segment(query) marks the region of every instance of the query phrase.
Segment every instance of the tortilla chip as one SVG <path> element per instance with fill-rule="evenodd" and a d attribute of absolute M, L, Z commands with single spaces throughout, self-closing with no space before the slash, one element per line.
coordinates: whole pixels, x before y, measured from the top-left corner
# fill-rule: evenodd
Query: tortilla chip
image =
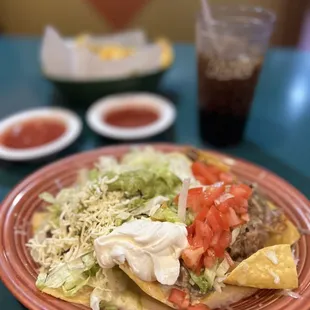
<path fill-rule="evenodd" d="M 223 308 L 248 297 L 252 296 L 257 290 L 256 288 L 246 287 L 234 286 L 230 285 L 226 285 L 222 290 L 222 292 L 214 292 L 210 293 L 205 297 L 197 301 L 204 304 L 206 304 L 209 308 L 213 309 L 218 308 Z"/>
<path fill-rule="evenodd" d="M 255 293 L 258 289 L 247 287 L 243 287 L 233 286 L 227 285 L 221 293 L 217 292 L 213 292 L 208 294 L 202 298 L 196 300 L 192 303 L 204 303 L 212 309 L 217 308 L 224 307 L 230 304 L 238 301 L 242 299 L 250 296 Z M 164 286 L 157 282 L 146 282 L 140 279 L 134 275 L 127 264 L 125 264 L 120 266 L 120 267 L 140 288 L 144 292 L 155 299 L 171 307 L 176 308 L 173 304 L 168 301 L 168 297 L 170 292 L 170 288 L 168 286 Z"/>
<path fill-rule="evenodd" d="M 297 242 L 300 238 L 300 234 L 296 226 L 289 220 L 287 218 L 285 222 L 287 227 L 286 227 L 285 231 L 281 232 L 281 234 L 279 233 L 270 233 L 270 235 L 267 242 L 266 242 L 265 246 L 271 246 L 281 244 L 289 244 L 291 245 Z M 268 206 L 272 209 L 276 209 L 277 208 L 272 202 L 268 202 Z"/>
<path fill-rule="evenodd" d="M 171 310 L 171 307 L 167 306 L 166 304 L 162 303 L 151 297 L 147 294 L 144 293 L 140 290 L 141 299 L 140 299 L 142 307 L 143 310 Z"/>
<path fill-rule="evenodd" d="M 45 212 L 37 212 L 33 214 L 31 222 L 32 226 L 33 232 L 36 232 L 44 223 L 45 217 L 46 219 L 47 213 Z"/>
<path fill-rule="evenodd" d="M 62 291 L 59 289 L 44 288 L 43 292 L 56 298 L 72 303 L 81 304 L 87 307 L 90 307 L 90 296 L 93 289 L 94 288 L 88 287 L 81 289 L 78 294 L 72 297 L 68 297 L 64 295 Z M 131 282 L 129 286 L 133 289 L 127 290 L 132 293 L 130 294 L 135 293 L 137 300 L 140 299 L 140 303 L 142 308 L 138 308 L 141 310 L 167 310 L 171 309 L 171 308 L 157 301 L 146 294 L 143 293 L 139 288 L 135 288 L 135 284 Z"/>
<path fill-rule="evenodd" d="M 163 290 L 161 285 L 159 283 L 155 282 L 148 282 L 144 281 L 139 278 L 134 274 L 132 272 L 128 264 L 124 264 L 119 266 L 129 277 L 132 280 L 147 294 L 152 297 L 159 301 L 169 305 L 169 306 L 174 307 L 172 303 L 168 302 L 167 299 L 168 294 Z"/>
<path fill-rule="evenodd" d="M 44 288 L 43 291 L 45 293 L 52 296 L 65 301 L 72 303 L 81 304 L 86 306 L 89 307 L 90 303 L 90 295 L 93 289 L 94 288 L 89 287 L 85 287 L 77 294 L 75 296 L 69 297 L 64 295 L 61 289 Z"/>
<path fill-rule="evenodd" d="M 300 235 L 297 228 L 295 226 L 292 222 L 287 219 L 286 224 L 287 228 L 281 234 L 275 233 L 270 233 L 268 240 L 265 245 L 266 246 L 270 246 L 282 244 L 289 244 L 291 245 L 295 243 L 300 239 Z"/>
<path fill-rule="evenodd" d="M 227 284 L 234 285 L 252 287 L 263 289 L 293 289 L 298 287 L 298 279 L 296 267 L 289 243 L 285 245 L 277 245 L 261 249 L 247 259 L 240 263 L 229 275 L 224 282 Z"/>

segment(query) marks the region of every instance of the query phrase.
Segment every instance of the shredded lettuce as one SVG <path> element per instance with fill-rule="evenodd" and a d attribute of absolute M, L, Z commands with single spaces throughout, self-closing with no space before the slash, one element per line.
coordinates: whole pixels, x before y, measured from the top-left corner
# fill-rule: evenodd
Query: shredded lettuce
<path fill-rule="evenodd" d="M 73 277 L 71 281 L 69 280 L 66 281 L 62 287 L 62 289 L 64 293 L 65 296 L 73 296 L 88 283 L 90 277 L 84 274 L 82 274 L 76 277 Z"/>
<path fill-rule="evenodd" d="M 198 275 L 195 273 L 191 271 L 190 270 L 190 275 L 191 279 L 199 288 L 201 292 L 201 293 L 205 294 L 206 293 L 212 288 L 213 284 L 214 283 L 209 282 L 209 279 L 206 277 L 205 277 L 204 273 Z"/>
<path fill-rule="evenodd" d="M 214 283 L 216 277 L 216 273 L 218 265 L 216 262 L 212 268 L 206 268 L 204 271 L 204 276 L 207 280 L 210 283 L 211 287 L 215 284 Z"/>
<path fill-rule="evenodd" d="M 227 260 L 225 258 L 219 265 L 216 271 L 216 276 L 220 278 L 225 277 L 225 276 L 229 270 L 230 266 Z"/>
<path fill-rule="evenodd" d="M 145 149 L 137 148 L 132 151 L 124 156 L 121 162 L 124 165 L 137 169 L 145 169 L 155 171 L 162 169 L 167 169 L 177 176 L 182 182 L 184 178 L 191 178 L 192 184 L 199 185 L 199 182 L 196 182 L 191 170 L 191 162 L 184 154 L 176 152 L 172 153 L 165 153 L 154 150 L 152 147 L 145 147 Z"/>
<path fill-rule="evenodd" d="M 163 204 L 170 200 L 169 199 L 169 198 L 162 196 L 157 196 L 153 198 L 142 204 L 142 206 L 137 208 L 130 213 L 133 215 L 144 214 L 152 217 L 157 211 L 161 206 Z"/>
<path fill-rule="evenodd" d="M 93 253 L 88 253 L 68 263 L 64 263 L 60 264 L 57 268 L 52 269 L 49 273 L 40 273 L 38 277 L 36 282 L 36 286 L 41 290 L 46 287 L 51 288 L 61 288 L 66 296 L 72 296 L 76 294 L 81 288 L 87 284 L 89 279 L 96 271 L 99 267 L 96 262 Z"/>

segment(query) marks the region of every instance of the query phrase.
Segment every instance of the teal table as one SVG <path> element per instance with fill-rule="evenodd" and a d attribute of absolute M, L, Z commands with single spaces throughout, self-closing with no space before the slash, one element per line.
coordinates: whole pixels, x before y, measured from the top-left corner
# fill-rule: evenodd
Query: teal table
<path fill-rule="evenodd" d="M 246 132 L 244 142 L 235 147 L 227 148 L 220 150 L 231 155 L 241 157 L 272 170 L 295 186 L 310 199 L 310 54 L 287 49 L 271 49 L 267 55 L 257 90 Z M 75 107 L 74 103 L 63 100 L 50 84 L 41 77 L 38 59 L 40 40 L 36 38 L 23 38 L 1 37 L 0 42 L 0 118 L 24 109 L 40 106 L 68 106 L 77 111 L 82 118 L 86 109 Z M 165 76 L 160 87 L 160 92 L 174 101 L 178 111 L 177 119 L 175 125 L 165 133 L 148 140 L 152 142 L 161 141 L 195 145 L 201 147 L 210 147 L 202 142 L 198 134 L 197 117 L 197 86 L 195 52 L 193 45 L 175 44 L 176 60 L 172 68 Z M 49 162 L 73 153 L 111 144 L 116 142 L 98 137 L 84 124 L 83 133 L 76 143 L 63 152 L 52 158 L 38 162 L 23 164 L 0 162 L 0 202 L 14 185 L 31 172 Z M 0 282 L 0 304 L 6 309 L 19 309 L 23 308 Z"/>

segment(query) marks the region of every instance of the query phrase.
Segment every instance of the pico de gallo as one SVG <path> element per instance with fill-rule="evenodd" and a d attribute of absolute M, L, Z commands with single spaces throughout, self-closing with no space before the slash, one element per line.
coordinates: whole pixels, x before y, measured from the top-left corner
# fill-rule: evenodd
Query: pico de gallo
<path fill-rule="evenodd" d="M 193 221 L 187 227 L 189 247 L 182 252 L 182 261 L 183 269 L 190 273 L 189 282 L 201 288 L 203 293 L 211 289 L 216 279 L 216 272 L 214 272 L 214 276 L 208 277 L 208 270 L 216 270 L 225 263 L 227 268 L 223 273 L 223 277 L 230 268 L 234 266 L 234 262 L 229 253 L 228 250 L 233 240 L 233 231 L 245 224 L 249 221 L 248 206 L 248 201 L 252 194 L 252 188 L 245 184 L 236 183 L 236 179 L 231 173 L 223 171 L 215 165 L 210 165 L 197 161 L 192 163 L 192 170 L 194 177 L 204 186 L 199 186 L 188 189 L 186 203 L 186 212 L 192 214 Z M 191 309 L 204 310 L 209 309 L 206 305 L 202 304 L 191 305 L 190 298 L 190 289 L 186 289 L 172 288 L 169 298 L 169 301 L 179 309 Z M 175 199 L 175 203 L 180 207 L 178 195 Z M 207 286 L 198 282 L 209 282 Z"/>

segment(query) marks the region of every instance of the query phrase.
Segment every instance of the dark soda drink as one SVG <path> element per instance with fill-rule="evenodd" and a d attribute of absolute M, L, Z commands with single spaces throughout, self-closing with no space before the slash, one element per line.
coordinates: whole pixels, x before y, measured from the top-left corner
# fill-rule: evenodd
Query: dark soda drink
<path fill-rule="evenodd" d="M 202 139 L 207 142 L 216 146 L 226 146 L 236 144 L 242 139 L 245 127 L 258 78 L 261 69 L 262 59 L 257 57 L 250 58 L 244 56 L 237 59 L 223 59 L 212 56 L 207 56 L 200 54 L 198 58 L 199 103 L 199 113 L 200 131 Z"/>
<path fill-rule="evenodd" d="M 225 146 L 237 144 L 242 138 L 248 117 L 255 90 L 265 54 L 268 48 L 270 37 L 274 28 L 275 16 L 271 11 L 262 8 L 249 6 L 221 5 L 212 7 L 211 14 L 213 18 L 210 19 L 209 14 L 198 14 L 196 22 L 196 45 L 198 69 L 199 103 L 199 123 L 201 136 L 204 141 L 217 146 Z"/>

